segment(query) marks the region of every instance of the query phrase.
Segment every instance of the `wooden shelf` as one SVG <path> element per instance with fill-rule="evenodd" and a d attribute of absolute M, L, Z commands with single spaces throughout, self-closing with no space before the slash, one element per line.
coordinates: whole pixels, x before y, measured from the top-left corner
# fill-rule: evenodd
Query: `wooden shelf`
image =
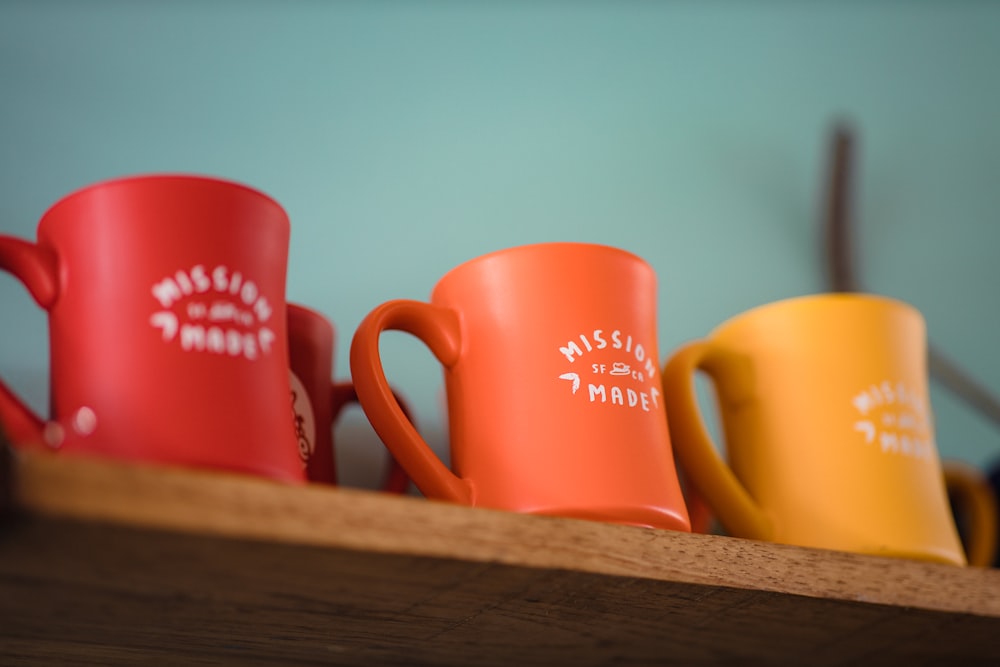
<path fill-rule="evenodd" d="M 287 485 L 237 475 L 139 466 L 54 454 L 18 452 L 9 457 L 5 479 L 9 507 L 0 530 L 0 664 L 152 662 L 162 664 L 232 661 L 248 664 L 305 662 L 374 665 L 551 665 L 743 663 L 869 664 L 996 664 L 1000 656 L 1000 572 L 800 548 L 735 539 L 484 510 L 350 489 Z"/>

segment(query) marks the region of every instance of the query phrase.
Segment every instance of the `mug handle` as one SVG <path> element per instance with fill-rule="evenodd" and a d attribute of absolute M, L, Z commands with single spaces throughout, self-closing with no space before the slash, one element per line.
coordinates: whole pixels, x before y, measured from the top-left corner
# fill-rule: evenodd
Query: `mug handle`
<path fill-rule="evenodd" d="M 684 345 L 668 359 L 661 377 L 672 445 L 681 467 L 693 487 L 730 534 L 751 539 L 771 541 L 774 532 L 773 524 L 719 454 L 703 421 L 695 392 L 695 373 L 700 370 L 706 373 L 716 385 L 723 400 L 738 400 L 749 393 L 751 376 L 743 358 L 707 340 L 699 340 Z"/>
<path fill-rule="evenodd" d="M 351 382 L 331 383 L 331 408 L 332 420 L 335 424 L 344 408 L 351 404 L 360 404 L 355 387 Z M 407 490 L 410 481 L 408 476 L 402 467 L 390 453 L 386 468 L 386 474 L 382 490 L 387 493 L 402 494 Z M 393 391 L 394 396 L 407 419 L 414 423 L 413 414 L 408 405 L 398 392 Z"/>
<path fill-rule="evenodd" d="M 453 310 L 421 302 L 401 299 L 387 302 L 375 308 L 362 320 L 353 338 L 350 353 L 351 374 L 359 400 L 376 433 L 426 497 L 471 505 L 474 500 L 474 490 L 471 482 L 456 475 L 441 461 L 407 418 L 386 379 L 379 352 L 379 339 L 382 331 L 393 330 L 406 332 L 421 340 L 447 369 L 454 366 L 459 359 L 461 347 L 459 317 Z"/>
<path fill-rule="evenodd" d="M 22 282 L 38 305 L 48 312 L 54 304 L 59 294 L 58 261 L 54 252 L 41 246 L 13 237 L 0 235 L 0 268 L 10 273 Z M 18 444 L 43 441 L 45 421 L 35 413 L 0 379 L 0 423 L 4 424 L 9 440 Z"/>
<path fill-rule="evenodd" d="M 998 520 L 998 500 L 986 477 L 974 467 L 955 461 L 944 461 L 942 467 L 946 488 L 955 505 L 954 511 L 957 515 L 966 517 L 965 547 L 968 564 L 973 566 L 988 567 L 992 566 L 996 557 Z"/>

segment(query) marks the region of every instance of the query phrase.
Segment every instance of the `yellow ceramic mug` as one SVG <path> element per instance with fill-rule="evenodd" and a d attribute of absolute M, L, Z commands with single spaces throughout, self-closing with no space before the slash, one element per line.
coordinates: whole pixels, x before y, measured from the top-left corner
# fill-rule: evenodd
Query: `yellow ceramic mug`
<path fill-rule="evenodd" d="M 928 391 L 925 323 L 915 308 L 893 299 L 860 294 L 826 294 L 794 298 L 758 307 L 725 322 L 704 339 L 689 343 L 670 356 L 663 373 L 664 395 L 672 440 L 679 465 L 726 531 L 734 536 L 813 547 L 960 564 L 967 563 L 947 499 L 940 459 L 935 446 Z M 694 378 L 696 371 L 704 371 L 714 383 L 729 465 L 715 448 L 698 409 Z"/>

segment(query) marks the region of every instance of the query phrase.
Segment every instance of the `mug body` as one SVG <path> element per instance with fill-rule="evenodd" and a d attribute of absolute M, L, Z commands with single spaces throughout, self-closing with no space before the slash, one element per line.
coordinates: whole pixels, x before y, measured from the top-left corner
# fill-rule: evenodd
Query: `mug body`
<path fill-rule="evenodd" d="M 288 335 L 290 355 L 289 374 L 298 453 L 309 480 L 318 482 L 335 483 L 337 478 L 332 434 L 333 408 L 331 399 L 335 332 L 331 323 L 322 314 L 297 304 L 288 304 Z"/>
<path fill-rule="evenodd" d="M 470 261 L 448 272 L 433 289 L 431 304 L 457 313 L 462 347 L 457 362 L 445 370 L 452 466 L 457 476 L 470 480 L 475 489 L 476 504 L 533 513 L 550 514 L 688 530 L 690 526 L 674 467 L 659 376 L 656 323 L 656 278 L 653 269 L 639 257 L 617 248 L 579 243 L 548 243 L 501 250 Z"/>
<path fill-rule="evenodd" d="M 284 210 L 266 195 L 242 185 L 218 179 L 183 175 L 151 175 L 113 180 L 88 187 L 57 202 L 40 221 L 38 245 L 51 249 L 58 261 L 59 294 L 49 310 L 52 420 L 61 427 L 49 442 L 68 451 L 86 451 L 130 459 L 232 469 L 288 480 L 303 480 L 302 467 L 296 456 L 290 408 L 284 295 L 290 224 Z"/>
<path fill-rule="evenodd" d="M 855 294 L 825 294 L 791 299 L 762 306 L 734 318 L 717 328 L 708 339 L 745 362 L 740 369 L 713 368 L 729 464 L 752 497 L 773 520 L 776 542 L 950 562 L 965 561 L 948 505 L 929 403 L 925 324 L 918 310 L 904 303 L 883 297 Z M 728 372 L 748 374 L 750 391 L 727 395 Z"/>

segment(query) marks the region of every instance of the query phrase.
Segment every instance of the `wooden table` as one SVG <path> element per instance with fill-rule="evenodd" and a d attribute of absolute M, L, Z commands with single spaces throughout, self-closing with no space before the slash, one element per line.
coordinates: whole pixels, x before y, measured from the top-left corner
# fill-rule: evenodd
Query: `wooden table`
<path fill-rule="evenodd" d="M 289 485 L 233 474 L 139 466 L 56 454 L 20 452 L 11 456 L 3 483 L 9 505 L 0 529 L 0 664 L 115 663 L 197 664 L 203 662 L 405 665 L 806 664 L 998 664 L 1000 660 L 1000 572 L 769 544 L 745 540 L 485 510 L 358 490 Z"/>

